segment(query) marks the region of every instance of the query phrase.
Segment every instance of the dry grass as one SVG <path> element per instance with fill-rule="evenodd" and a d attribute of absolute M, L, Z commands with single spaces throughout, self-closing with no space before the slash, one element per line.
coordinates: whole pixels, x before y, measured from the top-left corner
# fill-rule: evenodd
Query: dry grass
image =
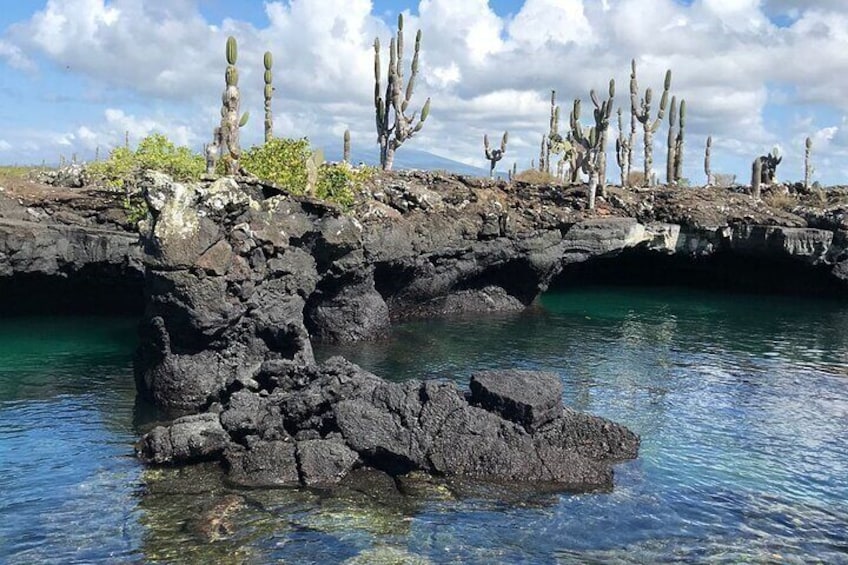
<path fill-rule="evenodd" d="M 533 169 L 528 169 L 518 173 L 515 177 L 514 180 L 532 184 L 547 185 L 562 185 L 565 183 L 553 175 Z"/>
<path fill-rule="evenodd" d="M 646 186 L 644 171 L 636 171 L 634 170 L 629 173 L 628 178 L 628 186 L 633 187 L 641 187 Z"/>
<path fill-rule="evenodd" d="M 731 187 L 736 184 L 736 174 L 717 173 L 713 173 L 713 182 L 714 186 L 725 188 Z"/>
<path fill-rule="evenodd" d="M 28 178 L 33 171 L 40 168 L 38 167 L 29 167 L 13 165 L 6 165 L 4 166 L 0 166 L 0 178 L 7 179 L 23 179 Z"/>
<path fill-rule="evenodd" d="M 770 193 L 763 198 L 764 202 L 771 207 L 787 211 L 791 211 L 800 204 L 798 196 L 786 193 Z"/>

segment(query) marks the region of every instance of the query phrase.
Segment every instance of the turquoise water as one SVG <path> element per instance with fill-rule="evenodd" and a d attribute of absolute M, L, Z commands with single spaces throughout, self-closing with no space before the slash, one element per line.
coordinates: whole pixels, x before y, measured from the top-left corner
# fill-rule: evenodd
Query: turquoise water
<path fill-rule="evenodd" d="M 848 563 L 848 303 L 775 297 L 732 296 L 672 289 L 592 289 L 547 295 L 539 308 L 519 315 L 412 322 L 396 327 L 386 341 L 317 351 L 320 356 L 341 353 L 382 376 L 395 379 L 432 376 L 465 382 L 473 370 L 494 367 L 538 368 L 558 372 L 564 381 L 566 404 L 623 422 L 643 436 L 640 459 L 616 467 L 616 488 L 608 494 L 539 494 L 468 491 L 452 485 L 430 485 L 424 497 L 305 490 L 239 491 L 228 488 L 215 468 L 146 471 L 132 458 L 132 443 L 150 423 L 148 410 L 136 404 L 131 366 L 136 324 L 128 319 L 8 319 L 0 324 L 0 563 L 136 562 L 329 563 L 335 562 L 596 563 L 710 562 Z M 237 500 L 230 510 L 220 511 L 227 500 Z"/>

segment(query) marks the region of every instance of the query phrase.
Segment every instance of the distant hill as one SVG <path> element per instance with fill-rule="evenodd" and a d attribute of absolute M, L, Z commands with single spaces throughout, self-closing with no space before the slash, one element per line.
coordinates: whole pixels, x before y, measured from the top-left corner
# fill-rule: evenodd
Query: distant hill
<path fill-rule="evenodd" d="M 443 170 L 455 173 L 483 177 L 488 176 L 488 168 L 472 166 L 427 152 L 407 147 L 403 147 L 395 153 L 394 170 L 408 169 L 431 170 Z M 372 151 L 361 151 L 351 150 L 351 160 L 354 164 L 363 162 L 369 165 L 379 166 L 378 150 Z M 340 161 L 342 157 L 341 152 L 337 151 L 326 151 L 326 159 L 330 161 Z M 505 167 L 502 172 L 506 175 Z"/>

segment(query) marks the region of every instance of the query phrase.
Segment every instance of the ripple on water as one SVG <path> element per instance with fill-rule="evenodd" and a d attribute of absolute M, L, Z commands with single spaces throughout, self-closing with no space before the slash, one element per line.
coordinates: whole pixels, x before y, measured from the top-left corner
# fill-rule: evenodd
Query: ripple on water
<path fill-rule="evenodd" d="M 122 562 L 191 563 L 341 562 L 606 563 L 848 562 L 848 309 L 842 304 L 675 291 L 594 289 L 543 297 L 543 309 L 516 315 L 412 322 L 394 328 L 387 340 L 344 348 L 318 348 L 319 357 L 341 352 L 375 373 L 398 380 L 436 376 L 466 384 L 470 374 L 479 368 L 514 367 L 555 371 L 564 379 L 566 404 L 620 421 L 642 434 L 640 459 L 616 466 L 613 492 L 581 495 L 553 494 L 504 496 L 503 490 L 469 489 L 452 485 L 438 495 L 411 500 L 305 490 L 246 491 L 229 488 L 217 467 L 146 471 L 132 458 L 132 444 L 139 431 L 130 358 L 135 338 L 134 322 L 21 322 L 0 330 L 0 563 Z"/>

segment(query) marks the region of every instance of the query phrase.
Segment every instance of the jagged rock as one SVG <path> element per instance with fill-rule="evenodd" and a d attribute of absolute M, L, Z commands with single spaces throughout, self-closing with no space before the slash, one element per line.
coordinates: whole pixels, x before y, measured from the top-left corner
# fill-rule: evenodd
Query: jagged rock
<path fill-rule="evenodd" d="M 373 277 L 359 282 L 332 281 L 333 289 L 328 291 L 319 289 L 315 294 L 306 312 L 306 323 L 313 338 L 319 341 L 332 343 L 343 342 L 350 342 L 373 338 L 383 334 L 390 324 L 388 305 L 374 287 Z"/>
<path fill-rule="evenodd" d="M 297 457 L 302 483 L 307 486 L 332 484 L 341 481 L 358 461 L 358 454 L 352 450 L 340 439 L 314 439 L 297 442 Z"/>
<path fill-rule="evenodd" d="M 254 435 L 266 440 L 282 439 L 288 435 L 285 428 L 278 397 L 262 396 L 253 391 L 245 389 L 232 394 L 226 407 L 220 416 L 222 426 L 234 437 L 239 438 Z"/>
<path fill-rule="evenodd" d="M 609 465 L 583 457 L 575 451 L 548 444 L 537 445 L 533 437 L 520 426 L 502 419 L 492 412 L 469 406 L 448 415 L 433 445 L 430 457 L 434 472 L 445 475 L 455 475 L 486 480 L 509 481 L 539 481 L 560 483 L 563 487 L 578 490 L 612 487 L 612 472 Z"/>
<path fill-rule="evenodd" d="M 637 457 L 640 444 L 640 437 L 624 426 L 605 419 L 565 408 L 557 418 L 541 429 L 537 435 L 537 442 L 569 450 L 573 449 L 585 457 L 596 460 L 605 460 L 620 461 Z"/>
<path fill-rule="evenodd" d="M 478 372 L 472 375 L 470 386 L 472 404 L 498 414 L 503 418 L 519 424 L 529 431 L 536 430 L 559 416 L 562 409 L 562 401 L 563 387 L 560 379 L 555 373 L 509 370 Z"/>
<path fill-rule="evenodd" d="M 218 458 L 230 444 L 230 437 L 221 425 L 217 414 L 204 413 L 184 417 L 176 420 L 167 427 L 159 426 L 145 436 L 135 448 L 141 458 L 151 463 L 162 464 L 183 464 Z"/>
<path fill-rule="evenodd" d="M 239 446 L 232 446 L 224 452 L 224 461 L 228 471 L 228 478 L 238 485 L 250 487 L 269 487 L 298 486 L 300 482 L 297 467 L 295 443 L 290 439 L 284 440 L 262 441 L 250 435 L 247 439 L 247 447 Z"/>
<path fill-rule="evenodd" d="M 89 184 L 90 179 L 87 170 L 83 164 L 73 163 L 55 170 L 45 170 L 38 173 L 37 180 L 41 182 L 52 186 L 72 188 L 80 188 Z"/>

